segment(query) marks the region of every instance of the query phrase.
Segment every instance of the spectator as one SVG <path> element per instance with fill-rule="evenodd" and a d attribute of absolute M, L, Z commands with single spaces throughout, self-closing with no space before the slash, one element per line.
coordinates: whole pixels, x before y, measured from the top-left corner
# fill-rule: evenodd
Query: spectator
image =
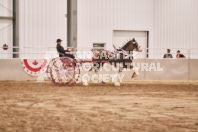
<path fill-rule="evenodd" d="M 163 58 L 173 58 L 172 54 L 170 52 L 172 51 L 169 49 L 167 49 L 167 54 L 165 54 Z"/>
<path fill-rule="evenodd" d="M 180 52 L 180 50 L 178 50 L 177 53 L 176 58 L 187 58 L 182 54 Z"/>

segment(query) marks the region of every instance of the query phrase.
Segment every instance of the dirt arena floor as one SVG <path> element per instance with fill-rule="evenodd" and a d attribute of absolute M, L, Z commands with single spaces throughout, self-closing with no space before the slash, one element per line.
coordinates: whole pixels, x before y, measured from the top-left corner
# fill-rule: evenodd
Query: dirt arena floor
<path fill-rule="evenodd" d="M 24 132 L 28 131 L 39 132 L 105 132 L 198 132 L 198 81 L 181 82 L 181 81 L 174 82 L 174 81 L 135 81 L 122 84 L 121 87 L 114 87 L 113 84 L 92 84 L 87 87 L 83 86 L 80 84 L 70 87 L 61 87 L 55 86 L 49 82 L 42 83 L 30 82 L 0 82 L 0 132 Z"/>

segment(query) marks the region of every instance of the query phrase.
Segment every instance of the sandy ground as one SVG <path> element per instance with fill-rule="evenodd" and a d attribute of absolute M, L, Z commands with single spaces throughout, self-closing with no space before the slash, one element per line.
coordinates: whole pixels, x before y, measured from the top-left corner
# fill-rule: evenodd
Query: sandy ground
<path fill-rule="evenodd" d="M 158 81 L 134 81 L 125 83 L 120 87 L 114 87 L 113 84 L 91 84 L 89 87 L 85 87 L 79 84 L 71 87 L 61 87 L 55 86 L 49 82 L 44 83 L 26 82 L 0 82 L 0 132 L 9 131 L 11 132 L 16 131 L 21 132 L 26 131 L 43 132 L 47 131 L 56 132 L 122 132 L 169 132 L 198 132 L 198 82 L 194 81 L 186 82 L 176 81 L 166 81 L 162 82 Z"/>

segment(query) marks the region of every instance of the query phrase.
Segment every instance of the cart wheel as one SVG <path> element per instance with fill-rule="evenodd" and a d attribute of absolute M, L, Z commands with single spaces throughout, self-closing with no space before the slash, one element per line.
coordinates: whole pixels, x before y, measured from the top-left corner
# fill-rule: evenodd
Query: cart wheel
<path fill-rule="evenodd" d="M 74 59 L 67 57 L 64 57 L 60 58 L 56 58 L 52 59 L 49 65 L 48 64 L 47 73 L 50 81 L 56 85 L 63 86 L 70 86 L 75 84 L 78 78 L 78 75 L 80 75 L 80 68 L 76 66 L 76 61 Z"/>

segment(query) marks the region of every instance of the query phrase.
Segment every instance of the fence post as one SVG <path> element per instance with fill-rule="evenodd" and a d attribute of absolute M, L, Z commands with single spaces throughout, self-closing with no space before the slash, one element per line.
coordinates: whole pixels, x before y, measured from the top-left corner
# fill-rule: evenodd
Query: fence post
<path fill-rule="evenodd" d="M 191 49 L 188 49 L 188 80 L 190 80 L 190 55 L 191 51 L 190 53 Z"/>

